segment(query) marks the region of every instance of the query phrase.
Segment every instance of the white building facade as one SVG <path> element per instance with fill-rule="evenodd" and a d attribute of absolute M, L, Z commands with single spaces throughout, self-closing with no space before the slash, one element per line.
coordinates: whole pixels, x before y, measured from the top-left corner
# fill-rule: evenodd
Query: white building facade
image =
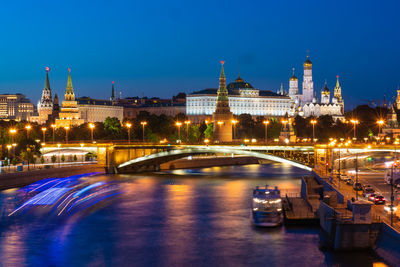
<path fill-rule="evenodd" d="M 293 116 L 292 102 L 290 97 L 276 94 L 276 93 L 269 91 L 256 89 L 239 77 L 234 82 L 227 85 L 230 111 L 235 115 L 239 115 L 245 113 L 254 116 L 284 116 L 286 113 Z M 187 95 L 186 100 L 186 113 L 188 116 L 199 115 L 212 115 L 216 108 L 217 96 L 217 89 L 206 89 Z"/>

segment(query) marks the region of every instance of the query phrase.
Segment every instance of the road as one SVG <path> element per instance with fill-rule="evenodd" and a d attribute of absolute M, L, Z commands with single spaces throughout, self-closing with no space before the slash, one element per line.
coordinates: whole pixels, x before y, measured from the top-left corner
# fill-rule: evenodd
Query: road
<path fill-rule="evenodd" d="M 390 204 L 391 191 L 391 187 L 384 180 L 386 169 L 360 168 L 358 175 L 358 181 L 364 185 L 371 185 L 376 191 L 384 196 L 387 204 Z M 374 213 L 381 218 L 390 225 L 390 214 L 384 210 L 384 205 L 373 205 L 373 209 Z M 356 196 L 355 192 L 352 187 L 341 182 L 341 192 L 344 192 L 345 196 L 350 198 Z M 400 202 L 400 191 L 394 188 L 394 205 L 397 206 Z M 350 177 L 355 179 L 355 175 L 354 168 L 350 170 L 344 170 L 348 175 Z M 400 222 L 398 218 L 394 215 L 394 226 L 400 228 Z M 362 196 L 361 191 L 358 198 L 368 200 Z M 337 181 L 334 182 L 337 184 Z"/>

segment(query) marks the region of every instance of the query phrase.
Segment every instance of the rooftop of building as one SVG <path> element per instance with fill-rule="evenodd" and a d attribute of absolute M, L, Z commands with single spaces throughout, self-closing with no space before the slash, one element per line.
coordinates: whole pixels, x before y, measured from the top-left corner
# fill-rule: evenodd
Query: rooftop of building
<path fill-rule="evenodd" d="M 93 99 L 89 97 L 83 96 L 85 97 L 80 97 L 75 100 L 79 103 L 78 104 L 82 105 L 86 104 L 87 105 L 99 105 L 112 106 L 114 105 L 112 101 L 108 100 L 105 100 Z"/>
<path fill-rule="evenodd" d="M 190 94 L 191 95 L 216 95 L 217 93 L 217 89 L 215 88 L 209 88 L 197 91 L 196 91 Z M 267 90 L 259 90 L 259 96 L 279 97 L 285 97 L 287 96 L 283 96 L 271 91 Z M 237 90 L 228 88 L 228 96 L 240 96 L 240 94 Z"/>

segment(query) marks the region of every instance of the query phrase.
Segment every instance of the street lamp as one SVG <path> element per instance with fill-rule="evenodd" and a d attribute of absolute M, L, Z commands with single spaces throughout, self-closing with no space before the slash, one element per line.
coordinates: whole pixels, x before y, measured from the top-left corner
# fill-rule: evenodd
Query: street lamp
<path fill-rule="evenodd" d="M 353 138 L 356 138 L 356 125 L 359 124 L 359 120 L 355 119 L 351 119 L 350 122 L 353 124 L 354 134 Z"/>
<path fill-rule="evenodd" d="M 66 138 L 65 141 L 66 139 L 66 144 L 68 144 L 68 130 L 71 128 L 69 126 L 65 126 L 64 128 L 66 133 Z"/>
<path fill-rule="evenodd" d="M 52 129 L 53 129 L 52 133 L 53 145 L 55 141 L 55 134 L 56 124 L 51 124 Z"/>
<path fill-rule="evenodd" d="M 16 134 L 17 130 L 15 128 L 11 128 L 9 131 L 10 135 L 11 133 L 12 143 L 14 143 L 14 135 Z"/>
<path fill-rule="evenodd" d="M 43 133 L 43 143 L 45 143 L 45 133 L 47 129 L 46 127 L 42 127 L 41 129 Z"/>
<path fill-rule="evenodd" d="M 84 163 L 84 158 L 85 154 L 83 151 L 82 157 L 82 163 Z M 85 143 L 81 143 L 80 145 L 81 147 L 82 152 L 83 150 L 84 144 Z"/>
<path fill-rule="evenodd" d="M 89 123 L 89 127 L 91 131 L 91 140 L 93 144 L 94 141 L 94 132 L 95 124 L 93 123 Z"/>
<path fill-rule="evenodd" d="M 128 122 L 127 124 L 126 122 L 126 126 L 128 130 L 128 144 L 130 144 L 130 139 L 131 133 L 130 135 L 130 130 L 132 126 L 132 124 Z"/>
<path fill-rule="evenodd" d="M 142 121 L 141 123 L 142 127 L 142 133 L 143 143 L 145 140 L 145 127 L 147 124 L 147 122 L 146 121 Z"/>
<path fill-rule="evenodd" d="M 217 124 L 221 127 L 223 125 L 223 121 L 218 121 Z"/>
<path fill-rule="evenodd" d="M 315 142 L 315 125 L 317 122 L 318 121 L 314 119 L 309 122 L 312 124 L 313 134 L 313 142 Z"/>
<path fill-rule="evenodd" d="M 268 126 L 270 122 L 269 120 L 264 120 L 263 122 L 265 126 L 265 143 L 269 142 L 268 141 Z"/>
<path fill-rule="evenodd" d="M 180 142 L 180 128 L 182 124 L 181 122 L 176 122 L 176 126 L 178 127 L 178 142 Z"/>
<path fill-rule="evenodd" d="M 235 119 L 234 119 L 231 121 L 233 125 L 233 139 L 237 138 L 236 137 L 236 125 L 239 121 Z"/>
<path fill-rule="evenodd" d="M 378 130 L 378 135 L 381 134 L 381 128 L 385 123 L 386 122 L 382 119 L 381 119 L 377 121 L 379 132 Z"/>
<path fill-rule="evenodd" d="M 26 125 L 25 128 L 27 132 L 27 139 L 29 139 L 29 131 L 31 130 L 32 126 L 30 125 Z"/>
<path fill-rule="evenodd" d="M 61 144 L 57 144 L 58 150 L 59 165 L 60 168 L 61 165 L 60 151 Z"/>
<path fill-rule="evenodd" d="M 186 142 L 190 141 L 189 140 L 188 138 L 189 134 L 189 124 L 191 124 L 191 121 L 190 120 L 187 120 L 183 122 L 186 124 Z"/>

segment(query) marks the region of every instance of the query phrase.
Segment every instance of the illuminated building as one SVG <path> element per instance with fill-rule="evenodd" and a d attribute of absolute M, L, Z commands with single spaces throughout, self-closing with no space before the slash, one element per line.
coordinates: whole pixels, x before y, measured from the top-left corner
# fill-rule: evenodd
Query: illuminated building
<path fill-rule="evenodd" d="M 110 100 L 101 100 L 93 99 L 89 97 L 82 97 L 77 99 L 78 107 L 80 114 L 80 118 L 85 122 L 104 122 L 107 117 L 111 118 L 115 117 L 122 121 L 124 117 L 124 107 L 116 105 Z"/>
<path fill-rule="evenodd" d="M 59 113 L 59 117 L 55 122 L 57 127 L 65 127 L 78 126 L 84 123 L 84 120 L 81 119 L 77 101 L 75 100 L 75 96 L 72 84 L 70 69 L 69 68 L 69 72 L 67 86 L 65 94 L 65 99 L 62 103 L 62 105 L 61 109 Z"/>
<path fill-rule="evenodd" d="M 22 94 L 2 94 L 0 97 L 0 119 L 11 119 L 19 121 L 29 121 L 34 112 L 34 105 Z"/>

